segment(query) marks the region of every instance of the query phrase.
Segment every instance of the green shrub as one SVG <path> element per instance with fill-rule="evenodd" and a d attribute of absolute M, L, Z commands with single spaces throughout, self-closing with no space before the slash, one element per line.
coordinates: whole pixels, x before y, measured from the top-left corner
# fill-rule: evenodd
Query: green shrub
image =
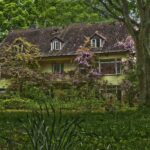
<path fill-rule="evenodd" d="M 0 93 L 0 98 L 1 100 L 10 98 L 12 96 L 7 93 L 2 93 L 1 95 Z"/>
<path fill-rule="evenodd" d="M 36 105 L 36 103 L 29 99 L 25 99 L 19 98 L 15 97 L 17 98 L 13 98 L 7 99 L 2 101 L 1 104 L 2 108 L 7 109 L 28 109 L 32 107 L 34 105 Z"/>
<path fill-rule="evenodd" d="M 23 91 L 23 92 L 21 96 L 27 98 L 32 99 L 37 102 L 39 103 L 44 102 L 48 99 L 48 95 L 47 97 L 46 93 L 43 93 L 45 92 L 41 89 L 37 87 L 31 86 L 26 86 Z"/>

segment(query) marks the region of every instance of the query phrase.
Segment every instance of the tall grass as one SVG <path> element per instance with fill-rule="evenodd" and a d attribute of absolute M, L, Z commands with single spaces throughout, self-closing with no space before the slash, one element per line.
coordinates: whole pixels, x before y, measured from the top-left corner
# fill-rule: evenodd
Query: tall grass
<path fill-rule="evenodd" d="M 67 119 L 63 120 L 61 110 L 57 116 L 55 110 L 52 105 L 51 106 L 53 115 L 51 115 L 47 106 L 45 106 L 45 109 L 41 108 L 40 111 L 33 111 L 31 115 L 32 116 L 28 116 L 27 123 L 28 124 L 24 124 L 24 127 L 28 136 L 29 137 L 31 146 L 28 148 L 35 150 L 58 150 L 73 149 L 76 144 L 80 141 L 80 136 L 79 132 L 81 127 L 80 128 L 81 119 L 77 118 L 71 119 Z"/>

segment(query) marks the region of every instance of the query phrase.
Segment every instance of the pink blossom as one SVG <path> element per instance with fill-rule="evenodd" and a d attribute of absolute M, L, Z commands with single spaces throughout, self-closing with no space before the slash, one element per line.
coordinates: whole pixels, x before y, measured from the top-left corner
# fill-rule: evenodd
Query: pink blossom
<path fill-rule="evenodd" d="M 115 44 L 114 45 L 114 46 L 118 46 L 122 47 L 127 50 L 133 50 L 131 51 L 135 50 L 135 44 L 131 36 L 128 36 L 125 40 L 119 41 Z"/>
<path fill-rule="evenodd" d="M 90 73 L 91 75 L 95 77 L 99 77 L 101 75 L 98 70 L 94 69 L 92 69 Z"/>

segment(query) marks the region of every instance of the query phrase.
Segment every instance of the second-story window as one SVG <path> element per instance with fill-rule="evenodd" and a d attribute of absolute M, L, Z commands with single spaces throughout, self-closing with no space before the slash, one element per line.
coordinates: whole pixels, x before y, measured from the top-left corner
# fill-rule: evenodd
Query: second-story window
<path fill-rule="evenodd" d="M 105 37 L 98 33 L 98 31 L 97 31 L 90 37 L 91 43 L 91 48 L 102 48 L 104 46 L 106 39 Z"/>
<path fill-rule="evenodd" d="M 55 40 L 51 41 L 51 50 L 61 50 L 62 48 L 62 42 L 57 39 L 53 39 Z"/>
<path fill-rule="evenodd" d="M 117 74 L 115 75 L 120 74 L 122 73 L 121 66 L 121 60 L 119 59 L 115 60 L 101 60 L 99 63 L 100 67 L 99 65 L 99 71 L 104 75 L 114 75 Z"/>
<path fill-rule="evenodd" d="M 91 41 L 91 47 L 94 48 L 98 48 L 103 46 L 102 41 L 102 39 L 100 38 L 92 38 Z"/>

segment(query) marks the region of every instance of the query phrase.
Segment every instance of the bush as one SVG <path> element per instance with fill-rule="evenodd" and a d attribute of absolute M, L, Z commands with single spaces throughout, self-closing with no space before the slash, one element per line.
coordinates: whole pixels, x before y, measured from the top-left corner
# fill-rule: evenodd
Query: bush
<path fill-rule="evenodd" d="M 37 87 L 33 86 L 26 86 L 23 91 L 21 95 L 23 97 L 27 98 L 32 99 L 37 102 L 39 103 L 44 102 L 48 99 L 48 95 L 47 97 L 46 93 L 43 93 L 45 92 L 41 89 Z"/>
<path fill-rule="evenodd" d="M 1 104 L 2 108 L 7 109 L 28 109 L 32 107 L 34 105 L 35 105 L 37 104 L 32 101 L 33 100 L 28 99 L 16 98 L 12 98 L 4 100 L 1 102 Z"/>
<path fill-rule="evenodd" d="M 0 100 L 7 99 L 11 98 L 11 95 L 7 93 L 0 93 Z"/>

